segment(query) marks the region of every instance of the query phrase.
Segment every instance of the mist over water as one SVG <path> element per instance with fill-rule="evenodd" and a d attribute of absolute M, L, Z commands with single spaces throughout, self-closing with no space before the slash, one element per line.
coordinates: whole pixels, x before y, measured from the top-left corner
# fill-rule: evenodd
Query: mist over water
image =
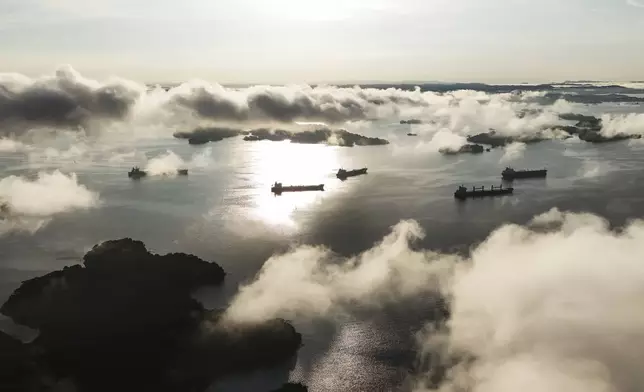
<path fill-rule="evenodd" d="M 323 87 L 226 89 L 222 87 L 188 84 L 166 91 L 119 81 L 114 85 L 88 81 L 69 70 L 39 83 L 23 79 L 11 83 L 13 95 L 3 100 L 21 108 L 19 114 L 2 118 L 4 139 L 0 139 L 0 197 L 13 207 L 0 232 L 0 295 L 4 301 L 21 281 L 77 262 L 92 245 L 105 240 L 126 237 L 142 240 L 154 253 L 184 251 L 218 263 L 229 273 L 223 289 L 206 289 L 194 294 L 210 307 L 233 303 L 228 317 L 249 321 L 281 316 L 291 320 L 305 338 L 293 370 L 255 375 L 267 391 L 287 377 L 307 384 L 311 391 L 359 391 L 437 388 L 427 381 L 429 356 L 437 364 L 461 363 L 440 384 L 443 391 L 515 390 L 538 376 L 545 379 L 540 390 L 636 390 L 643 385 L 629 359 L 640 348 L 639 322 L 632 307 L 640 300 L 641 269 L 621 248 L 638 254 L 641 223 L 629 223 L 644 213 L 644 201 L 640 198 L 643 160 L 639 140 L 599 144 L 554 138 L 534 144 L 515 143 L 477 155 L 441 155 L 440 148 L 460 149 L 469 135 L 494 129 L 505 135 L 528 135 L 562 122 L 559 113 L 612 114 L 604 119 L 605 132 L 642 133 L 639 106 L 630 106 L 631 114 L 620 114 L 617 105 L 586 105 L 573 102 L 535 103 L 545 92 L 506 93 L 467 91 L 442 92 Z M 213 121 L 247 129 L 264 120 L 273 127 L 298 128 L 293 120 L 323 121 L 329 126 L 391 141 L 388 146 L 346 147 L 263 141 L 247 142 L 240 136 L 196 147 L 171 135 Z M 457 185 L 500 185 L 500 170 L 509 165 L 519 168 L 548 168 L 548 178 L 516 182 L 513 196 L 458 202 L 452 196 Z M 271 195 L 269 185 L 276 181 L 291 184 L 325 184 L 325 192 Z M 75 102 L 53 107 L 44 117 L 30 115 L 42 94 L 57 103 L 60 95 Z M 369 174 L 342 182 L 334 174 L 338 168 L 369 167 Z M 629 337 L 633 349 L 619 354 L 610 350 L 612 333 Z M 126 175 L 133 165 L 147 169 L 152 176 L 133 182 Z M 240 390 L 243 379 L 213 386 L 213 390 Z M 585 299 L 595 287 L 602 287 L 602 306 Z M 400 124 L 400 119 L 421 118 L 421 124 Z M 173 175 L 179 167 L 191 170 L 187 177 Z M 468 355 L 479 359 L 472 363 L 458 361 Z M 568 214 L 561 211 L 597 214 L 602 217 Z M 579 275 L 597 285 L 575 282 Z M 447 304 L 451 310 L 450 321 L 444 322 Z M 610 285 L 611 281 L 624 282 L 623 289 Z M 603 347 L 589 346 L 591 336 Z M 576 341 L 564 331 L 575 331 Z M 0 328 L 11 328 L 3 319 Z"/>

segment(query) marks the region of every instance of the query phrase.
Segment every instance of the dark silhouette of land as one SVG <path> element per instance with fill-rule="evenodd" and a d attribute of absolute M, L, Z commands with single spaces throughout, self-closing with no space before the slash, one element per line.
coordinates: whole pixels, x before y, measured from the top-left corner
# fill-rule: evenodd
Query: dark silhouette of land
<path fill-rule="evenodd" d="M 83 263 L 23 282 L 2 307 L 1 312 L 20 324 L 39 330 L 39 335 L 31 344 L 23 344 L 0 334 L 1 361 L 11 360 L 15 369 L 0 374 L 0 383 L 27 383 L 30 379 L 39 380 L 33 374 L 49 374 L 56 380 L 71 378 L 81 391 L 202 391 L 216 379 L 229 375 L 277 365 L 289 361 L 301 346 L 301 337 L 288 322 L 278 319 L 259 324 L 233 324 L 222 321 L 223 310 L 208 311 L 190 295 L 201 286 L 222 284 L 226 274 L 220 266 L 191 255 L 180 253 L 158 255 L 150 253 L 142 242 L 129 239 L 122 239 L 99 244 L 85 255 Z"/>

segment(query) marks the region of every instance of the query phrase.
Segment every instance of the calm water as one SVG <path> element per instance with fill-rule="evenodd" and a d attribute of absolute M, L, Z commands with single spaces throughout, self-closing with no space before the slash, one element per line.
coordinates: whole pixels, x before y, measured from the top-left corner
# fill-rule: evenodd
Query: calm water
<path fill-rule="evenodd" d="M 101 194 L 102 206 L 92 210 L 58 215 L 51 223 L 33 235 L 13 234 L 0 238 L 0 296 L 2 301 L 25 279 L 73 264 L 90 246 L 107 239 L 130 237 L 142 240 L 155 252 L 185 251 L 219 263 L 230 273 L 224 289 L 199 293 L 199 297 L 212 307 L 226 302 L 240 283 L 250 280 L 269 256 L 295 244 L 322 244 L 346 256 L 367 249 L 386 234 L 391 226 L 402 219 L 416 219 L 426 231 L 423 247 L 448 251 L 463 250 L 484 239 L 493 229 L 506 222 L 522 223 L 552 207 L 603 214 L 617 225 L 644 213 L 641 191 L 644 144 L 614 143 L 597 146 L 576 142 L 546 142 L 528 146 L 524 156 L 510 163 L 516 167 L 548 167 L 548 179 L 516 182 L 514 196 L 458 202 L 452 196 L 457 185 L 498 185 L 503 167 L 501 148 L 479 156 L 445 157 L 414 147 L 418 139 L 401 137 L 389 146 L 348 148 L 266 142 L 249 143 L 234 139 L 195 148 L 175 139 L 136 142 L 135 146 L 122 146 L 79 158 L 60 157 L 35 163 L 22 154 L 4 154 L 0 159 L 3 176 L 28 174 L 56 168 L 77 174 L 81 183 Z M 357 391 L 394 390 L 404 383 L 415 362 L 413 334 L 421 328 L 432 308 L 427 301 L 420 299 L 377 312 L 357 311 L 349 318 L 312 324 L 294 321 L 306 338 L 290 379 L 306 381 L 312 391 Z M 190 176 L 173 178 L 153 177 L 135 183 L 127 178 L 126 172 L 138 159 L 126 154 L 120 159 L 107 159 L 117 153 L 134 149 L 152 156 L 170 149 L 188 161 L 195 155 L 209 155 L 208 164 L 191 170 Z M 273 196 L 268 189 L 271 182 L 325 184 L 325 192 Z M 370 174 L 341 182 L 333 176 L 338 167 L 352 168 L 368 166 Z M 275 375 L 258 374 L 252 381 L 266 386 L 267 378 L 279 383 Z M 391 132 L 391 127 L 381 125 L 373 132 Z M 228 389 L 246 388 L 232 382 Z"/>

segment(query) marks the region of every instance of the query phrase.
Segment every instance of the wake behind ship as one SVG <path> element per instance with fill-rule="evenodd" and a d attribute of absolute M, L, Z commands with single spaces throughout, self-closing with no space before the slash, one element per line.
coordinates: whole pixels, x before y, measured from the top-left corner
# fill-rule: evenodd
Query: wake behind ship
<path fill-rule="evenodd" d="M 276 194 L 280 194 L 284 192 L 294 192 L 315 191 L 324 191 L 324 184 L 314 185 L 305 185 L 285 186 L 281 183 L 275 182 L 271 188 L 271 191 Z"/>

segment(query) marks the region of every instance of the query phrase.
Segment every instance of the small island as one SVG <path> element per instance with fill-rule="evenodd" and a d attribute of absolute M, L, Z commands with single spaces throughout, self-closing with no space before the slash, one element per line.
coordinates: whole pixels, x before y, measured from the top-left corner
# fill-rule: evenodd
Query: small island
<path fill-rule="evenodd" d="M 241 135 L 243 132 L 237 129 L 220 127 L 211 127 L 209 128 L 198 128 L 192 131 L 186 132 L 176 132 L 173 136 L 179 139 L 187 139 L 189 144 L 194 145 L 200 145 L 212 142 L 216 142 Z"/>
<path fill-rule="evenodd" d="M 343 130 L 318 129 L 311 131 L 289 131 L 277 129 L 275 130 L 263 128 L 250 131 L 243 139 L 247 141 L 260 141 L 264 140 L 275 141 L 282 141 L 289 140 L 293 143 L 304 144 L 320 144 L 335 145 L 345 147 L 386 145 L 390 143 L 387 140 L 373 137 L 368 137 Z"/>
<path fill-rule="evenodd" d="M 439 153 L 446 155 L 469 154 L 480 154 L 484 152 L 484 147 L 480 145 L 476 144 L 466 144 L 456 150 L 449 148 L 443 148 L 439 149 Z"/>
<path fill-rule="evenodd" d="M 609 136 L 602 134 L 603 124 L 602 119 L 593 116 L 571 113 L 560 114 L 560 119 L 570 121 L 576 121 L 578 122 L 574 125 L 552 127 L 566 132 L 570 135 L 576 135 L 580 140 L 592 143 L 603 143 L 631 139 L 640 139 L 642 135 L 624 134 L 619 133 Z"/>
<path fill-rule="evenodd" d="M 34 372 L 46 373 L 56 380 L 72 380 L 79 390 L 100 391 L 182 390 L 203 391 L 218 378 L 289 362 L 301 346 L 301 335 L 286 321 L 277 319 L 257 324 L 234 324 L 222 321 L 223 310 L 208 311 L 190 295 L 198 287 L 222 285 L 225 277 L 225 271 L 218 265 L 184 253 L 160 255 L 150 253 L 142 242 L 126 238 L 106 242 L 96 246 L 85 255 L 82 263 L 23 282 L 0 309 L 3 314 L 12 318 L 15 322 L 39 330 L 39 336 L 31 343 L 24 345 L 5 339 L 0 339 L 0 344 L 18 358 L 16 375 L 27 374 L 31 380 Z"/>

